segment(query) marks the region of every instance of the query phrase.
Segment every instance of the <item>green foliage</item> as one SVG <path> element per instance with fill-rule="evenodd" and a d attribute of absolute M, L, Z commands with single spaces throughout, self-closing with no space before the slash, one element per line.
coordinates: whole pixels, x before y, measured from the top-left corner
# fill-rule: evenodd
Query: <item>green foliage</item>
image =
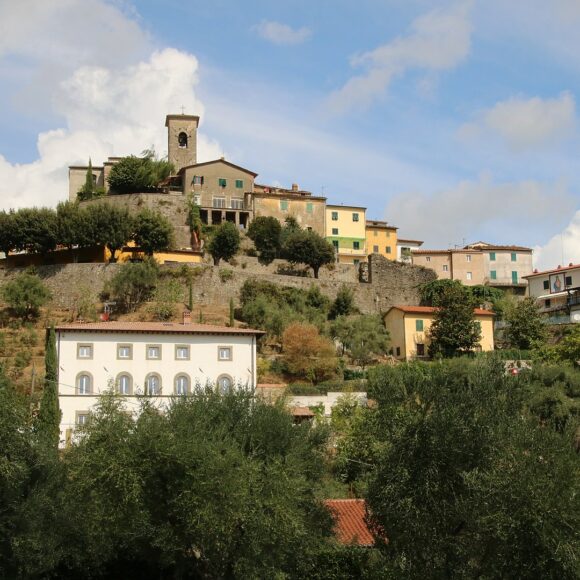
<path fill-rule="evenodd" d="M 18 246 L 18 231 L 14 211 L 5 212 L 7 211 L 0 211 L 0 249 L 6 256 Z"/>
<path fill-rule="evenodd" d="M 93 172 L 91 159 L 89 157 L 89 161 L 85 178 L 85 183 L 81 187 L 77 193 L 77 201 L 86 201 L 102 197 L 106 195 L 105 187 L 97 187 L 93 177 Z"/>
<path fill-rule="evenodd" d="M 330 309 L 328 316 L 329 320 L 333 320 L 340 316 L 347 316 L 351 314 L 355 311 L 354 298 L 354 293 L 349 287 L 342 285 L 338 291 L 337 295 Z"/>
<path fill-rule="evenodd" d="M 137 246 L 148 256 L 152 256 L 154 252 L 159 252 L 168 250 L 173 243 L 173 229 L 171 223 L 160 212 L 151 210 L 147 208 L 140 211 L 134 221 L 134 234 L 133 238 Z"/>
<path fill-rule="evenodd" d="M 116 262 L 116 253 L 123 248 L 131 238 L 133 231 L 133 220 L 127 208 L 105 203 L 96 203 L 90 205 L 83 211 L 82 220 L 84 228 L 84 241 L 83 245 L 101 245 L 107 247 L 111 254 L 109 262 Z"/>
<path fill-rule="evenodd" d="M 234 272 L 232 269 L 228 269 L 224 268 L 219 270 L 219 277 L 222 283 L 224 283 L 230 280 L 234 277 Z"/>
<path fill-rule="evenodd" d="M 575 362 L 580 360 L 580 325 L 574 325 L 569 328 L 564 336 L 556 347 L 556 354 L 560 360 Z"/>
<path fill-rule="evenodd" d="M 296 230 L 288 234 L 285 240 L 283 248 L 283 257 L 293 264 L 305 264 L 313 269 L 314 277 L 318 278 L 319 271 L 322 266 L 333 263 L 335 259 L 335 254 L 333 246 L 327 241 L 314 231 L 304 230 Z"/>
<path fill-rule="evenodd" d="M 433 321 L 429 331 L 430 342 L 429 349 L 429 356 L 438 356 L 451 357 L 459 354 L 472 352 L 478 343 L 481 336 L 481 331 L 478 323 L 474 319 L 474 305 L 473 298 L 466 292 L 462 286 L 453 284 L 446 287 L 436 300 L 438 309 L 435 313 Z"/>
<path fill-rule="evenodd" d="M 52 297 L 50 290 L 46 287 L 37 275 L 24 272 L 17 276 L 11 281 L 6 283 L 1 289 L 2 297 L 17 317 L 27 319 L 33 319 L 39 317 L 39 309 L 47 303 Z"/>
<path fill-rule="evenodd" d="M 58 243 L 71 249 L 78 244 L 80 239 L 85 235 L 85 224 L 82 219 L 82 215 L 78 203 L 74 203 L 70 201 L 60 202 L 57 206 Z"/>
<path fill-rule="evenodd" d="M 110 294 L 112 299 L 116 301 L 122 311 L 134 311 L 142 303 L 150 299 L 157 285 L 159 274 L 159 268 L 156 262 L 152 258 L 142 262 L 136 263 L 129 263 L 123 264 L 107 284 L 107 289 Z"/>
<path fill-rule="evenodd" d="M 534 298 L 527 297 L 522 300 L 517 302 L 515 306 L 506 313 L 505 318 L 508 325 L 505 331 L 505 336 L 512 348 L 525 349 L 529 349 L 536 345 L 540 345 L 546 341 L 547 335 L 547 331 L 538 307 Z"/>
<path fill-rule="evenodd" d="M 267 217 L 259 216 L 252 221 L 248 229 L 247 235 L 254 243 L 259 255 L 259 262 L 267 265 L 280 255 L 282 244 L 281 236 L 282 232 L 282 228 L 280 223 L 276 218 L 269 216 Z"/>
<path fill-rule="evenodd" d="M 187 198 L 187 215 L 186 222 L 189 227 L 191 235 L 191 245 L 192 249 L 199 249 L 201 246 L 203 224 L 201 218 L 199 206 L 195 202 L 193 194 L 189 194 Z"/>
<path fill-rule="evenodd" d="M 166 160 L 156 159 L 153 151 L 146 151 L 142 157 L 131 156 L 123 158 L 112 166 L 108 179 L 111 192 L 120 194 L 158 191 L 160 183 L 168 177 L 174 172 L 174 166 Z"/>
<path fill-rule="evenodd" d="M 354 363 L 364 368 L 370 364 L 376 357 L 386 354 L 389 343 L 389 335 L 381 318 L 374 315 L 364 315 L 360 316 L 348 317 L 340 316 L 334 321 L 331 328 L 331 334 L 341 342 L 344 351 L 348 351 Z"/>
<path fill-rule="evenodd" d="M 229 305 L 229 326 L 233 328 L 234 326 L 234 312 L 235 314 L 234 302 L 233 298 L 230 298 Z"/>
<path fill-rule="evenodd" d="M 239 231 L 235 224 L 226 221 L 216 228 L 211 238 L 208 249 L 214 260 L 214 265 L 218 265 L 221 260 L 228 261 L 236 255 L 240 247 L 240 236 Z"/>
<path fill-rule="evenodd" d="M 164 279 L 155 287 L 153 298 L 153 304 L 151 308 L 153 316 L 156 320 L 161 321 L 169 320 L 175 315 L 176 305 L 182 301 L 183 295 L 183 289 L 181 284 L 178 280 L 172 279 Z"/>
<path fill-rule="evenodd" d="M 463 286 L 461 282 L 457 280 L 447 279 L 440 279 L 422 284 L 419 288 L 421 299 L 421 305 L 428 306 L 432 306 L 436 307 L 440 305 L 441 300 L 444 294 L 449 288 L 460 289 L 467 294 L 468 292 L 467 287 Z"/>
<path fill-rule="evenodd" d="M 58 242 L 58 225 L 56 213 L 53 209 L 45 208 L 21 208 L 13 215 L 16 238 L 13 245 L 14 249 L 31 253 L 45 253 L 54 250 Z"/>

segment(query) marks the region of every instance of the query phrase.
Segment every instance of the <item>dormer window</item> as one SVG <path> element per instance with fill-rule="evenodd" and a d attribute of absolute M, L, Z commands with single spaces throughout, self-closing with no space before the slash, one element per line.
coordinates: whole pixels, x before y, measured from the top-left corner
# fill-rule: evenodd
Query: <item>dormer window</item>
<path fill-rule="evenodd" d="M 180 132 L 178 136 L 178 146 L 181 148 L 187 148 L 188 144 L 188 137 L 186 133 L 184 132 Z"/>

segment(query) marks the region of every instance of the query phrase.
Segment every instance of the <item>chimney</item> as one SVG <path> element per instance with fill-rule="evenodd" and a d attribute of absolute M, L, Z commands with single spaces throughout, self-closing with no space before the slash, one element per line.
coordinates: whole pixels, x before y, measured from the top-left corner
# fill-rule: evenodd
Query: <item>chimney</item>
<path fill-rule="evenodd" d="M 293 192 L 297 192 L 299 191 L 299 187 L 297 183 L 293 183 L 291 187 L 292 191 Z"/>
<path fill-rule="evenodd" d="M 191 324 L 191 312 L 186 310 L 186 311 L 183 312 L 183 324 L 186 325 Z"/>

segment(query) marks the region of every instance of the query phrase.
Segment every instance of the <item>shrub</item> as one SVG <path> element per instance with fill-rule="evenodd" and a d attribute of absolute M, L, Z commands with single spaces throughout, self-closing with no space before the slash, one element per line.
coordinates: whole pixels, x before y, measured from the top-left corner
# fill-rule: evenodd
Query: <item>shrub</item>
<path fill-rule="evenodd" d="M 142 157 L 131 156 L 125 157 L 118 162 L 114 164 L 108 177 L 108 183 L 113 193 L 131 193 L 157 191 L 160 183 L 175 171 L 173 165 L 167 161 L 156 159 L 154 151 L 145 151 Z"/>
<path fill-rule="evenodd" d="M 233 270 L 229 269 L 220 269 L 219 272 L 219 276 L 222 283 L 230 280 L 233 278 L 234 274 Z"/>
<path fill-rule="evenodd" d="M 226 221 L 219 226 L 212 235 L 209 245 L 209 251 L 213 258 L 216 267 L 222 259 L 227 261 L 234 257 L 239 250 L 240 246 L 240 236 L 238 228 L 232 223 Z"/>
<path fill-rule="evenodd" d="M 37 275 L 24 272 L 20 274 L 12 281 L 5 284 L 2 290 L 2 296 L 8 305 L 17 316 L 26 319 L 38 317 L 40 307 L 44 306 L 51 298 L 51 293 L 41 280 Z"/>
<path fill-rule="evenodd" d="M 159 269 L 157 264 L 152 258 L 139 263 L 129 263 L 123 264 L 119 270 L 109 282 L 107 286 L 109 292 L 111 296 L 118 304 L 123 311 L 134 311 L 138 306 L 151 297 L 156 287 L 159 275 Z"/>

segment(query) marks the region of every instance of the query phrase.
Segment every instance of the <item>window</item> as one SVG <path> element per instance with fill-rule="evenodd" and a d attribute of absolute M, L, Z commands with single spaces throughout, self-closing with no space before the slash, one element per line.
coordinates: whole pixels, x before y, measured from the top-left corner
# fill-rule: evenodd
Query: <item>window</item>
<path fill-rule="evenodd" d="M 119 375 L 117 379 L 117 389 L 119 394 L 124 395 L 132 395 L 132 377 L 128 374 L 124 373 Z"/>
<path fill-rule="evenodd" d="M 336 251 L 338 251 L 339 247 L 339 242 L 337 240 L 333 240 L 332 243 L 332 244 Z"/>
<path fill-rule="evenodd" d="M 495 261 L 496 259 L 496 253 L 494 252 L 490 252 L 489 257 L 490 261 Z"/>
<path fill-rule="evenodd" d="M 76 414 L 76 425 L 79 426 L 83 426 L 88 424 L 89 418 L 89 413 L 85 411 L 77 411 Z"/>
<path fill-rule="evenodd" d="M 193 185 L 203 185 L 204 181 L 204 177 L 202 176 L 200 176 L 194 175 L 193 180 Z"/>
<path fill-rule="evenodd" d="M 90 374 L 86 373 L 82 373 L 77 376 L 77 394 L 82 395 L 88 395 L 92 393 L 92 378 Z"/>
<path fill-rule="evenodd" d="M 511 255 L 511 260 L 512 262 L 516 262 L 517 260 L 517 254 L 516 252 L 512 252 Z"/>
<path fill-rule="evenodd" d="M 151 360 L 157 360 L 161 359 L 161 346 L 159 345 L 147 345 L 146 348 L 146 359 Z"/>
<path fill-rule="evenodd" d="M 220 375 L 217 380 L 217 385 L 218 389 L 221 394 L 228 394 L 231 390 L 233 382 L 231 377 L 227 375 Z"/>
<path fill-rule="evenodd" d="M 425 262 L 429 262 L 431 261 L 431 257 L 430 256 L 426 256 L 425 260 L 427 261 Z M 406 251 L 406 248 L 405 249 Z"/>
<path fill-rule="evenodd" d="M 189 360 L 190 358 L 190 347 L 187 345 L 176 345 L 175 348 L 175 359 L 178 360 Z"/>
<path fill-rule="evenodd" d="M 184 132 L 180 132 L 178 136 L 178 144 L 179 148 L 187 148 L 188 144 L 188 137 L 186 133 Z"/>
<path fill-rule="evenodd" d="M 466 275 L 466 279 L 468 280 L 472 280 L 472 272 L 467 272 Z"/>
<path fill-rule="evenodd" d="M 391 246 L 386 246 L 386 252 L 387 254 L 391 254 L 392 253 L 392 249 Z"/>
<path fill-rule="evenodd" d="M 353 264 L 356 265 L 354 266 L 359 265 L 360 261 L 359 259 L 353 259 Z"/>
<path fill-rule="evenodd" d="M 224 178 L 219 178 L 218 181 L 218 185 L 223 188 L 227 186 L 227 180 Z"/>
<path fill-rule="evenodd" d="M 472 260 L 472 256 L 470 255 L 466 255 L 466 260 L 467 262 L 471 262 Z"/>
<path fill-rule="evenodd" d="M 373 253 L 378 253 L 379 251 L 379 247 L 378 245 L 374 245 L 373 248 Z"/>
<path fill-rule="evenodd" d="M 565 279 L 565 287 L 572 286 L 572 276 L 566 276 Z"/>
<path fill-rule="evenodd" d="M 231 209 L 244 209 L 244 203 L 243 199 L 233 198 L 232 198 L 230 203 Z"/>
<path fill-rule="evenodd" d="M 444 272 L 448 272 L 448 265 L 446 264 L 445 263 L 442 267 L 442 268 Z"/>
<path fill-rule="evenodd" d="M 551 306 L 551 299 L 546 299 L 544 303 L 545 307 L 546 308 L 550 308 Z"/>
<path fill-rule="evenodd" d="M 388 230 L 386 234 L 388 239 L 389 238 L 391 237 L 391 232 L 389 231 Z"/>
<path fill-rule="evenodd" d="M 357 213 L 353 213 L 352 216 L 352 221 L 354 222 L 358 222 L 359 220 L 359 214 Z"/>
<path fill-rule="evenodd" d="M 93 359 L 93 344 L 77 344 L 77 359 Z"/>
<path fill-rule="evenodd" d="M 132 345 L 128 344 L 118 344 L 117 347 L 117 359 L 122 360 L 131 360 L 132 358 Z"/>
<path fill-rule="evenodd" d="M 339 235 L 339 229 L 337 228 L 332 228 L 332 235 Z"/>
<path fill-rule="evenodd" d="M 417 349 L 417 355 L 418 357 L 422 357 L 425 356 L 425 345 L 421 343 L 420 343 L 416 345 Z"/>
<path fill-rule="evenodd" d="M 332 221 L 338 221 L 338 212 L 334 211 L 332 211 L 331 216 Z"/>
<path fill-rule="evenodd" d="M 93 174 L 92 175 L 93 185 L 96 185 L 97 181 L 97 175 Z"/>
<path fill-rule="evenodd" d="M 353 249 L 355 250 L 359 250 L 360 248 L 360 243 L 357 241 L 353 241 Z"/>
<path fill-rule="evenodd" d="M 518 272 L 516 271 L 512 271 L 512 283 L 517 284 L 518 282 Z"/>
<path fill-rule="evenodd" d="M 422 320 L 416 320 L 416 332 L 422 332 L 424 329 L 424 321 Z"/>
<path fill-rule="evenodd" d="M 222 197 L 214 197 L 212 200 L 212 204 L 213 208 L 226 208 L 226 199 Z"/>
<path fill-rule="evenodd" d="M 309 202 L 306 205 L 306 212 L 310 214 L 314 213 L 313 212 L 313 203 Z"/>
<path fill-rule="evenodd" d="M 175 395 L 187 395 L 189 392 L 190 382 L 188 376 L 184 374 L 180 374 L 175 377 Z"/>
<path fill-rule="evenodd" d="M 549 290 L 549 280 L 545 280 L 544 282 L 543 280 L 543 289 L 545 290 Z"/>
<path fill-rule="evenodd" d="M 373 236 L 376 237 L 378 236 L 378 231 L 376 230 L 373 231 Z"/>
<path fill-rule="evenodd" d="M 148 374 L 145 380 L 145 394 L 149 396 L 161 394 L 161 379 L 159 375 L 155 374 Z"/>
<path fill-rule="evenodd" d="M 232 359 L 232 347 L 228 346 L 219 346 L 218 349 L 218 360 L 221 361 L 231 361 Z"/>
<path fill-rule="evenodd" d="M 280 210 L 283 211 L 287 211 L 288 209 L 288 201 L 286 200 L 281 200 L 280 203 Z"/>
<path fill-rule="evenodd" d="M 402 348 L 398 347 L 396 349 L 396 355 L 398 358 L 401 354 L 401 349 Z"/>
<path fill-rule="evenodd" d="M 497 278 L 497 272 L 494 270 L 493 270 L 490 272 L 490 276 L 491 280 L 496 280 Z"/>
<path fill-rule="evenodd" d="M 235 183 L 235 187 L 239 189 L 243 189 L 244 185 L 244 184 L 243 180 L 239 179 L 236 179 Z"/>

